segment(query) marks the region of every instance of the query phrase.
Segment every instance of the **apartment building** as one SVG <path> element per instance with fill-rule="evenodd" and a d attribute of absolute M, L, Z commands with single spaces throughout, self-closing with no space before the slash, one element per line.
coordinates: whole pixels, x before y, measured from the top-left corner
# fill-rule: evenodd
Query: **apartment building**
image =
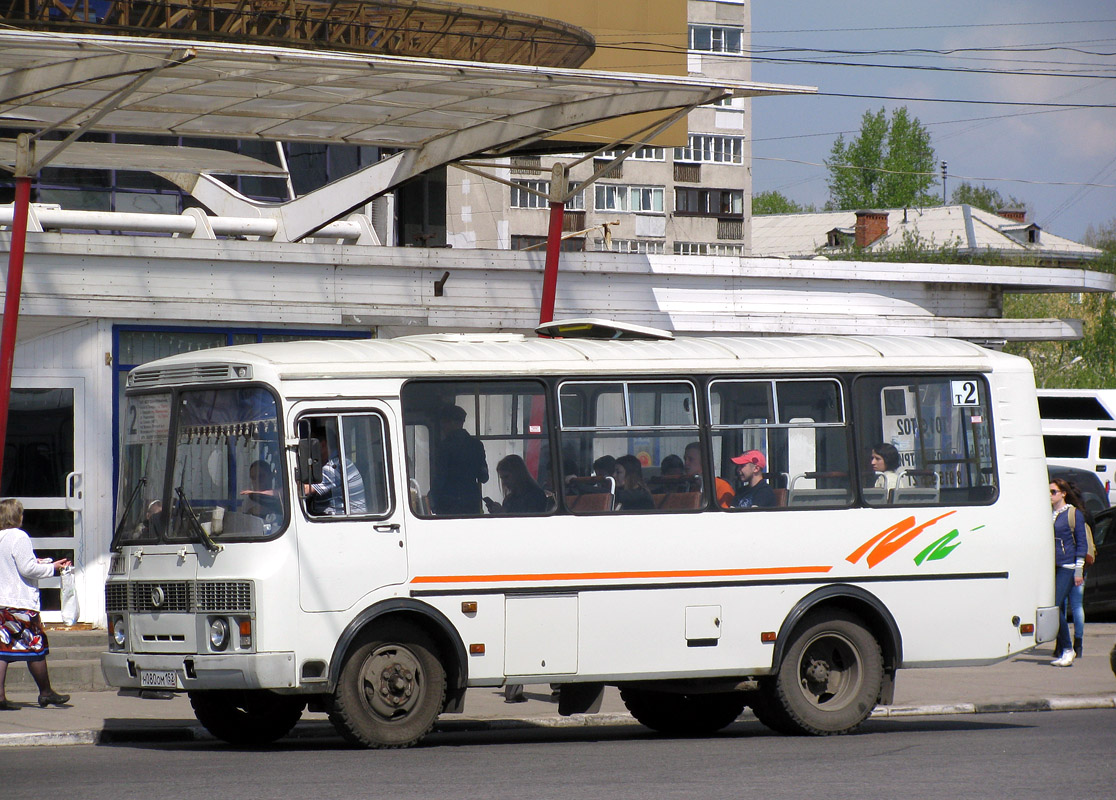
<path fill-rule="evenodd" d="M 751 179 L 751 99 L 735 98 L 693 110 L 687 117 L 688 132 L 686 146 L 647 146 L 639 149 L 565 204 L 564 250 L 687 255 L 749 255 Z M 579 154 L 510 157 L 501 161 L 493 174 L 515 186 L 486 179 L 452 166 L 445 171 L 446 245 L 458 248 L 527 249 L 543 245 L 548 227 L 547 199 L 554 162 L 575 162 Z M 689 0 L 687 70 L 692 75 L 735 81 L 750 81 L 750 6 L 749 2 Z M 569 180 L 576 186 L 606 164 L 619 151 L 607 151 L 570 169 Z M 648 49 L 647 59 L 655 59 L 654 49 Z M 423 242 L 398 242 L 417 246 Z"/>

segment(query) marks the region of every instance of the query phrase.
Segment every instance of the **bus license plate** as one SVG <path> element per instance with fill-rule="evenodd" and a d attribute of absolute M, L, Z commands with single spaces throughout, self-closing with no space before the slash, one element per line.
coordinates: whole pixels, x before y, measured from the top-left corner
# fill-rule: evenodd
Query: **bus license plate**
<path fill-rule="evenodd" d="M 147 688 L 172 689 L 178 688 L 177 675 L 175 671 L 144 671 L 140 670 L 140 686 Z"/>

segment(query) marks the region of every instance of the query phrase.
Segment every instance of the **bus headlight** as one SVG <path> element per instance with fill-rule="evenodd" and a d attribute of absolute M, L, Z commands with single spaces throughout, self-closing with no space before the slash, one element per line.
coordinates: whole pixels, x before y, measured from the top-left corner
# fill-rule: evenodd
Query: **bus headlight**
<path fill-rule="evenodd" d="M 209 642 L 213 650 L 222 651 L 227 647 L 229 639 L 229 625 L 225 619 L 219 617 L 211 620 L 210 623 Z"/>
<path fill-rule="evenodd" d="M 120 616 L 112 617 L 110 629 L 111 633 L 112 641 L 118 649 L 124 649 L 127 642 L 127 635 L 124 617 Z"/>

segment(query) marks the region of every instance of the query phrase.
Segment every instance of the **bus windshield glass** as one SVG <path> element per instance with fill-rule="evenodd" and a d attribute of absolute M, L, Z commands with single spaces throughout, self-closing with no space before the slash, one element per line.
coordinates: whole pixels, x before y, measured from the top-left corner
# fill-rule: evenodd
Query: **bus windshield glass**
<path fill-rule="evenodd" d="M 124 436 L 124 475 L 121 482 L 119 540 L 127 543 L 196 541 L 210 536 L 214 541 L 270 538 L 286 524 L 288 506 L 280 470 L 281 446 L 275 398 L 264 388 L 239 388 L 185 390 L 173 395 L 143 395 L 130 398 L 126 418 L 137 420 L 135 436 L 129 429 Z M 173 443 L 169 488 L 165 486 L 168 450 Z"/>

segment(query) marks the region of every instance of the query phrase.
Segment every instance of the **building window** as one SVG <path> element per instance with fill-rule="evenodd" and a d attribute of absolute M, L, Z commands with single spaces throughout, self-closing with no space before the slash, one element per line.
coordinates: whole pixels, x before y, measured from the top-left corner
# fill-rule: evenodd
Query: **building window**
<path fill-rule="evenodd" d="M 630 212 L 664 212 L 664 187 L 653 186 L 595 184 L 595 208 L 599 211 Z"/>
<path fill-rule="evenodd" d="M 677 215 L 692 216 L 727 216 L 743 214 L 743 191 L 732 189 L 712 189 L 680 188 L 675 190 L 675 211 Z"/>
<path fill-rule="evenodd" d="M 678 161 L 743 164 L 744 137 L 740 136 L 711 135 L 707 134 L 690 134 L 688 146 L 683 148 L 675 148 L 674 158 Z"/>
<path fill-rule="evenodd" d="M 538 180 L 514 180 L 515 186 L 511 186 L 510 206 L 514 208 L 529 209 L 545 209 L 549 207 L 548 197 L 550 188 L 550 182 Z M 568 210 L 585 210 L 584 192 L 580 192 L 567 201 L 564 207 Z M 541 196 L 534 192 L 540 192 Z"/>
<path fill-rule="evenodd" d="M 691 242 L 683 242 L 675 241 L 674 246 L 674 255 L 681 255 L 741 256 L 745 255 L 743 244 L 738 244 Z"/>
<path fill-rule="evenodd" d="M 591 241 L 593 251 L 643 254 L 664 254 L 664 241 L 655 240 L 611 239 L 611 247 L 607 246 L 604 239 L 598 238 Z"/>
<path fill-rule="evenodd" d="M 656 161 L 665 161 L 665 148 L 646 146 L 638 149 L 627 156 L 627 159 L 633 160 Z M 603 152 L 599 157 L 611 159 L 619 156 L 622 150 L 612 150 Z"/>
<path fill-rule="evenodd" d="M 689 48 L 694 51 L 739 54 L 743 54 L 744 29 L 739 27 L 698 25 L 689 25 L 689 31 L 690 39 Z"/>

